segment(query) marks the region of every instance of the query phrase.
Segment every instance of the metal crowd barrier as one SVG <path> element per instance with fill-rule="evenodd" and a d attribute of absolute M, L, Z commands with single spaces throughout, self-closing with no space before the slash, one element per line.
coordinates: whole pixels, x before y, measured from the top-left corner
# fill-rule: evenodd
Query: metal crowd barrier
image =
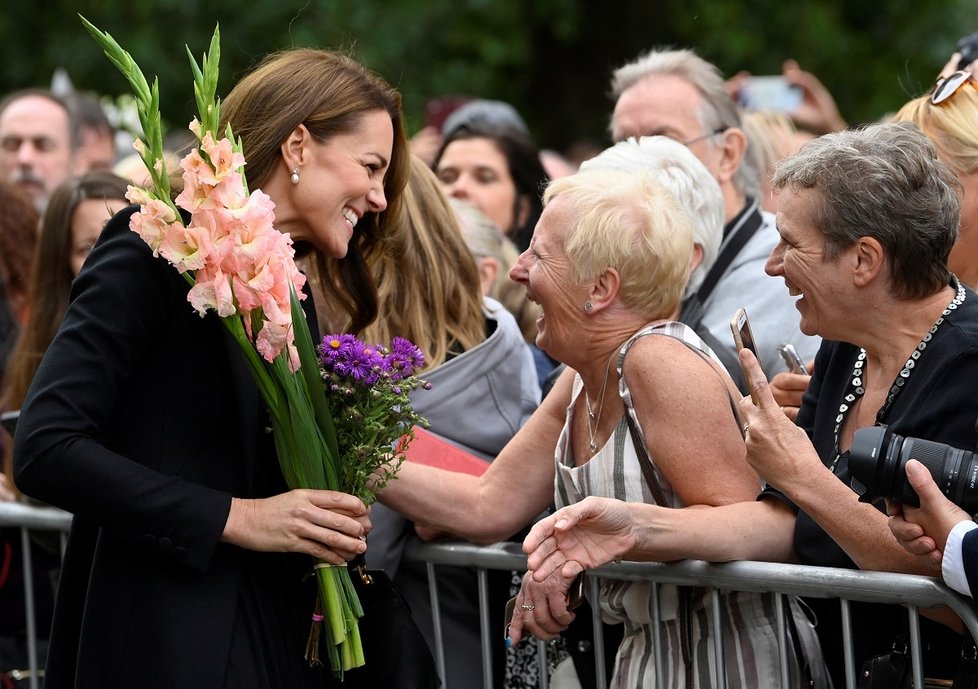
<path fill-rule="evenodd" d="M 60 533 L 60 548 L 63 557 L 67 534 L 72 517 L 70 513 L 51 507 L 37 507 L 20 503 L 0 502 L 0 528 L 16 528 L 20 529 L 27 632 L 28 665 L 26 676 L 30 689 L 39 689 L 40 685 L 39 679 L 43 676 L 43 669 L 38 666 L 38 642 L 36 629 L 35 596 L 32 573 L 33 569 L 30 536 L 30 531 L 55 531 Z"/>
<path fill-rule="evenodd" d="M 714 613 L 713 643 L 717 660 L 714 686 L 725 689 L 725 675 L 718 670 L 724 666 L 719 590 L 779 593 L 776 607 L 780 648 L 788 647 L 784 595 L 839 599 L 842 613 L 844 653 L 847 689 L 856 688 L 856 669 L 853 651 L 849 601 L 901 604 L 907 607 L 914 686 L 923 687 L 918 609 L 948 605 L 961 619 L 973 638 L 978 639 L 978 616 L 970 600 L 954 592 L 935 578 L 900 574 L 745 561 L 713 564 L 695 560 L 675 563 L 641 563 L 627 562 L 606 565 L 590 573 L 590 598 L 597 599 L 598 578 L 653 582 L 653 600 L 658 600 L 658 585 L 698 586 L 710 589 L 710 600 Z M 477 570 L 479 595 L 484 687 L 493 687 L 490 644 L 502 642 L 489 628 L 487 570 L 525 570 L 526 558 L 516 543 L 481 546 L 457 542 L 412 545 L 404 556 L 427 564 L 436 642 L 435 654 L 440 676 L 444 677 L 444 653 L 437 593 L 437 565 L 469 566 Z M 28 676 L 30 689 L 39 689 L 34 592 L 31 574 L 30 531 L 59 531 L 63 552 L 71 514 L 55 508 L 0 502 L 0 527 L 20 529 L 23 558 L 29 661 Z M 606 689 L 602 628 L 599 616 L 594 616 L 594 646 L 597 688 Z M 537 641 L 541 689 L 548 689 L 546 643 Z M 781 687 L 788 687 L 788 656 L 780 653 Z M 657 647 L 661 642 L 657 628 L 653 626 L 653 642 Z"/>
<path fill-rule="evenodd" d="M 589 573 L 591 600 L 597 600 L 598 578 L 653 582 L 653 602 L 658 600 L 657 586 L 665 584 L 704 587 L 710 589 L 709 598 L 714 611 L 713 645 L 717 660 L 713 686 L 725 689 L 723 641 L 719 590 L 777 593 L 777 626 L 781 649 L 788 648 L 784 595 L 840 599 L 843 626 L 842 633 L 847 689 L 856 689 L 856 669 L 852 639 L 850 601 L 897 604 L 907 606 L 914 687 L 923 687 L 919 622 L 919 608 L 948 606 L 959 616 L 974 639 L 978 639 L 978 616 L 969 599 L 953 591 L 936 578 L 913 575 L 746 561 L 717 564 L 691 560 L 674 563 L 648 563 L 626 562 L 606 565 Z M 405 553 L 406 557 L 427 563 L 436 641 L 435 655 L 440 674 L 444 677 L 444 650 L 439 621 L 436 565 L 470 566 L 477 568 L 483 655 L 483 685 L 493 687 L 490 644 L 502 641 L 488 627 L 487 571 L 496 569 L 524 571 L 527 561 L 518 544 L 511 543 L 481 546 L 458 542 L 443 543 L 416 544 Z M 601 619 L 594 615 L 596 687 L 607 689 Z M 541 689 L 548 689 L 545 643 L 537 641 Z M 789 687 L 787 653 L 780 653 L 781 687 Z M 653 644 L 661 649 L 658 627 L 653 626 Z M 658 676 L 662 677 L 661 652 L 656 658 Z"/>

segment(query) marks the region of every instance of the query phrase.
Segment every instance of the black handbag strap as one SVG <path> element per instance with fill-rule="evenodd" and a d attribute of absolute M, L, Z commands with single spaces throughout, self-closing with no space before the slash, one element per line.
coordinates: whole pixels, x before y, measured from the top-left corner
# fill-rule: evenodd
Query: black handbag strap
<path fill-rule="evenodd" d="M 682 304 L 679 320 L 695 329 L 702 320 L 705 306 L 717 284 L 735 258 L 763 224 L 763 220 L 757 200 L 751 198 L 747 205 L 733 222 L 726 236 L 716 261 L 707 274 L 700 288 Z"/>

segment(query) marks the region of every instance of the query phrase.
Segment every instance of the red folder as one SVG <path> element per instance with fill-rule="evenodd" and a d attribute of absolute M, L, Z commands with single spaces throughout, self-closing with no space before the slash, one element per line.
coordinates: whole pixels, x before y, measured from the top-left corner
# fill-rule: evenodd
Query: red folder
<path fill-rule="evenodd" d="M 414 439 L 409 445 L 405 452 L 405 460 L 413 462 L 477 476 L 481 476 L 489 466 L 489 462 L 458 447 L 421 427 L 415 426 L 413 430 L 415 435 Z"/>

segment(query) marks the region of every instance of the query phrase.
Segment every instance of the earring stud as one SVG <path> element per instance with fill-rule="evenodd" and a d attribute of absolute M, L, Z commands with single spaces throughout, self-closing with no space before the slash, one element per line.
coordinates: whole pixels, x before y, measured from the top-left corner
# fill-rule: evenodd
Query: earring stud
<path fill-rule="evenodd" d="M 584 305 L 584 310 L 587 312 L 591 312 L 593 309 L 593 304 L 589 301 L 587 301 Z"/>
<path fill-rule="evenodd" d="M 297 185 L 300 180 L 299 170 L 297 167 L 293 169 L 290 178 L 292 184 Z"/>

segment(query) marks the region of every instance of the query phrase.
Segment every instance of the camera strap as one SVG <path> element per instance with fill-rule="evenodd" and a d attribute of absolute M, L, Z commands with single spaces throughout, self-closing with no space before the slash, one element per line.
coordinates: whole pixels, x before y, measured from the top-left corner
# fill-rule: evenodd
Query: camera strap
<path fill-rule="evenodd" d="M 716 261 L 709 271 L 697 292 L 686 299 L 682 305 L 679 320 L 696 330 L 702 320 L 706 304 L 717 284 L 726 272 L 736 257 L 763 224 L 763 217 L 757 200 L 751 199 L 738 216 L 731 222 L 727 230 Z"/>

